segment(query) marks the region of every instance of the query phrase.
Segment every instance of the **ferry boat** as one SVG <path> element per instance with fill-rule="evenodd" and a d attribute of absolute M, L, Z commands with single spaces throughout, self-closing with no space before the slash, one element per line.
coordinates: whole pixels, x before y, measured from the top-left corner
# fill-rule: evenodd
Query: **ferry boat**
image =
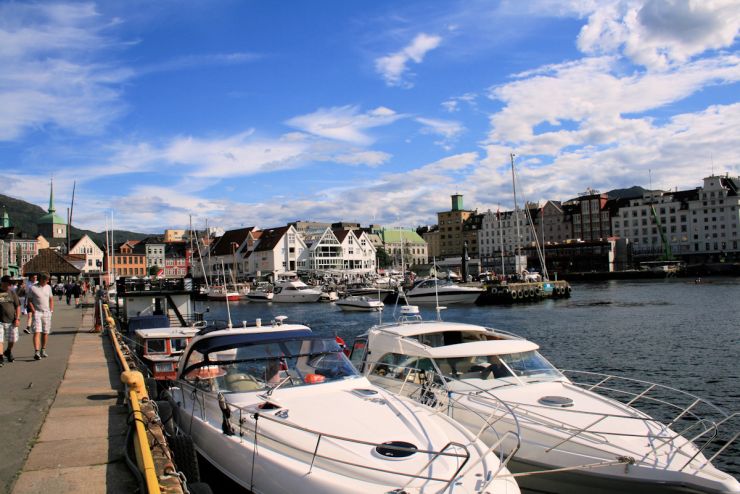
<path fill-rule="evenodd" d="M 445 415 L 377 387 L 357 373 L 334 338 L 316 337 L 307 326 L 286 323 L 281 315 L 269 325 L 227 329 L 206 328 L 193 338 L 179 361 L 177 379 L 168 392 L 174 411 L 177 434 L 191 438 L 197 451 L 228 477 L 251 492 L 268 494 L 290 492 L 331 494 L 352 492 L 373 493 L 467 493 L 514 494 L 520 491 L 505 465 L 511 456 L 499 457 L 473 433 Z M 499 443 L 517 440 L 516 433 L 505 433 Z"/>
<path fill-rule="evenodd" d="M 736 432 L 709 460 L 702 453 L 722 428 L 734 416 L 693 395 L 660 385 L 596 373 L 557 370 L 539 353 L 537 344 L 510 333 L 477 325 L 421 320 L 417 309 L 407 307 L 400 322 L 375 326 L 355 340 L 350 359 L 373 383 L 394 391 L 425 395 L 427 403 L 444 410 L 449 401 L 462 402 L 490 420 L 500 432 L 516 425 L 497 408 L 502 401 L 515 413 L 521 433 L 521 447 L 510 465 L 513 472 L 524 475 L 516 479 L 523 488 L 549 492 L 572 493 L 739 493 L 740 485 L 736 479 L 714 467 L 710 462 L 737 438 Z M 638 408 L 642 404 L 654 414 L 661 408 L 667 408 L 669 418 L 663 423 Z M 457 414 L 455 418 L 475 431 L 476 426 L 468 422 L 471 416 Z M 419 384 L 418 373 L 433 374 Z M 702 417 L 702 410 L 712 415 Z"/>
<path fill-rule="evenodd" d="M 441 280 L 433 278 L 429 278 L 417 282 L 405 295 L 409 303 L 416 304 L 440 304 L 444 305 L 457 304 L 473 304 L 485 290 L 481 287 L 473 287 L 456 284 L 449 280 Z"/>

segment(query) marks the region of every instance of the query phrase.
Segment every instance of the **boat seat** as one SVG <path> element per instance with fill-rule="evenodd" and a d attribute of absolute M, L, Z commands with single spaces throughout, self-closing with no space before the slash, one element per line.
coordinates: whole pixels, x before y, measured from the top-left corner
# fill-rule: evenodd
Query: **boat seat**
<path fill-rule="evenodd" d="M 225 376 L 224 380 L 229 390 L 233 392 L 243 392 L 254 391 L 262 389 L 263 385 L 247 374 L 243 373 L 232 373 Z"/>

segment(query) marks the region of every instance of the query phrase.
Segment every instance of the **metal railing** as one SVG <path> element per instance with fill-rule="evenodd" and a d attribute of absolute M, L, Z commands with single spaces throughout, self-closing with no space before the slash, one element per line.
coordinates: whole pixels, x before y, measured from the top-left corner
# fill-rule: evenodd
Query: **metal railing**
<path fill-rule="evenodd" d="M 437 491 L 443 492 L 458 479 L 471 457 L 469 446 L 451 440 L 439 450 L 427 450 L 374 442 L 329 433 L 308 428 L 289 422 L 285 418 L 271 414 L 269 409 L 262 412 L 252 407 L 245 407 L 226 402 L 229 412 L 228 419 L 224 419 L 222 409 L 218 421 L 228 420 L 232 431 L 245 441 L 251 439 L 256 449 L 258 443 L 265 448 L 265 440 L 289 449 L 293 458 L 300 461 L 303 454 L 307 469 L 306 474 L 310 474 L 317 459 L 344 466 L 407 478 L 408 482 L 397 490 L 400 492 L 415 480 L 440 482 L 445 485 Z M 340 443 L 369 446 L 373 448 L 380 447 L 399 452 L 409 452 L 430 456 L 424 467 L 413 472 L 399 471 L 400 464 L 394 464 L 395 469 L 389 469 L 343 460 L 320 452 L 321 445 L 325 443 L 327 439 Z M 205 390 L 186 381 L 180 380 L 176 382 L 182 389 L 183 394 L 191 396 L 194 401 L 199 403 L 201 421 L 212 421 L 214 417 L 209 418 L 207 400 L 217 401 L 217 392 L 210 390 Z M 266 432 L 259 425 L 260 420 L 265 420 L 290 430 L 316 436 L 312 448 L 307 449 L 293 442 L 286 441 L 287 433 L 278 437 L 273 433 Z M 451 477 L 436 477 L 422 472 L 429 469 L 434 462 L 446 457 L 458 460 L 458 465 Z M 467 469 L 468 472 L 484 459 L 480 458 Z M 252 419 L 253 425 L 249 425 L 248 417 Z M 202 394 L 199 400 L 197 394 Z"/>
<path fill-rule="evenodd" d="M 577 437 L 587 436 L 591 441 L 614 435 L 621 436 L 645 437 L 658 444 L 651 449 L 652 454 L 657 456 L 657 452 L 671 444 L 674 453 L 682 453 L 689 459 L 678 471 L 682 471 L 690 464 L 708 447 L 720 439 L 720 427 L 736 418 L 740 412 L 728 413 L 717 406 L 693 394 L 675 388 L 646 381 L 601 373 L 571 370 L 561 370 L 563 374 L 572 380 L 570 384 L 613 400 L 633 409 L 633 414 L 608 414 L 562 408 L 559 412 L 594 416 L 595 420 L 585 427 L 570 426 L 562 421 L 555 425 L 547 416 L 535 412 L 536 408 L 551 409 L 547 406 L 515 403 L 513 409 L 526 410 L 528 418 L 539 418 L 542 422 L 549 421 L 550 425 L 570 434 L 551 450 Z M 641 421 L 650 426 L 658 425 L 659 429 L 655 434 L 631 434 L 622 432 L 597 429 L 596 426 L 609 418 L 615 418 Z M 723 441 L 718 451 L 696 470 L 701 470 L 738 439 L 739 433 L 735 433 L 730 439 Z M 690 423 L 681 430 L 674 430 L 681 421 Z M 681 436 L 684 440 L 680 445 L 675 442 Z M 686 451 L 690 446 L 694 446 L 697 451 Z"/>
<path fill-rule="evenodd" d="M 367 376 L 370 380 L 374 378 L 396 379 L 400 386 L 397 390 L 382 386 L 389 391 L 409 398 L 432 409 L 436 412 L 445 414 L 454 420 L 462 413 L 466 413 L 468 418 L 479 421 L 478 431 L 471 430 L 474 434 L 474 441 L 478 440 L 487 432 L 497 439 L 488 446 L 488 451 L 498 451 L 499 466 L 490 478 L 491 482 L 504 469 L 519 449 L 521 443 L 519 422 L 509 405 L 481 388 L 466 382 L 442 375 L 435 371 L 375 362 L 370 364 Z M 473 392 L 482 394 L 488 397 L 492 406 L 490 413 L 484 414 L 473 408 L 466 405 L 463 401 L 468 395 L 457 391 L 450 391 L 449 382 L 454 382 L 467 388 Z M 510 425 L 515 430 L 498 431 L 494 426 L 507 417 Z M 510 438 L 514 445 L 507 450 L 503 447 L 505 441 Z M 383 375 L 373 373 L 380 365 L 387 374 Z M 393 373 L 394 377 L 385 377 Z M 402 380 L 396 376 L 403 376 Z"/>

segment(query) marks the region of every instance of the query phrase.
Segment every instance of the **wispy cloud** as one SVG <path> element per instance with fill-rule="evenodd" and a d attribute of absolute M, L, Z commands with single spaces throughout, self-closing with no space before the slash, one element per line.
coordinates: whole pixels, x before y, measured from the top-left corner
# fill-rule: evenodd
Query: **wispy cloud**
<path fill-rule="evenodd" d="M 446 150 L 450 150 L 459 135 L 465 131 L 465 127 L 460 122 L 454 121 L 419 117 L 414 119 L 423 126 L 420 131 L 421 133 L 441 136 L 440 140 L 434 143 Z"/>
<path fill-rule="evenodd" d="M 286 122 L 286 124 L 314 135 L 359 145 L 366 145 L 370 144 L 375 140 L 365 132 L 372 128 L 388 125 L 404 117 L 405 116 L 383 106 L 361 113 L 358 106 L 346 106 L 326 108 L 321 108 L 312 113 L 292 118 Z"/>
<path fill-rule="evenodd" d="M 179 57 L 154 64 L 142 66 L 136 69 L 136 75 L 148 75 L 146 74 L 192 69 L 198 69 L 206 67 L 238 65 L 257 61 L 263 58 L 262 54 L 247 52 L 234 52 L 232 53 L 219 53 L 192 55 L 188 55 Z"/>
<path fill-rule="evenodd" d="M 92 4 L 39 4 L 5 3 L 0 5 L 0 66 L 6 68 L 0 72 L 0 140 L 15 140 L 26 131 L 50 125 L 80 134 L 96 134 L 126 109 L 120 99 L 121 85 L 133 75 L 131 69 L 103 60 L 103 55 L 123 44 L 108 33 L 115 22 L 103 19 Z"/>
<path fill-rule="evenodd" d="M 409 88 L 414 85 L 408 80 L 409 70 L 407 66 L 411 61 L 417 64 L 422 62 L 426 54 L 440 45 L 443 39 L 439 36 L 420 33 L 413 39 L 411 43 L 399 51 L 390 54 L 376 59 L 375 64 L 376 69 L 383 77 L 387 85 Z"/>

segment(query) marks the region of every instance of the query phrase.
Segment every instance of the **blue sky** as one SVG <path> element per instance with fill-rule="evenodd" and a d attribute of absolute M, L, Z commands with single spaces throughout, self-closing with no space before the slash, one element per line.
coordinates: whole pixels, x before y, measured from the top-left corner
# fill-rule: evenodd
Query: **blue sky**
<path fill-rule="evenodd" d="M 0 172 L 7 194 L 45 206 L 49 180 L 53 175 L 58 210 L 66 210 L 76 180 L 75 225 L 102 230 L 107 211 L 114 210 L 118 226 L 143 232 L 186 226 L 191 212 L 198 227 L 207 221 L 228 228 L 244 225 L 276 226 L 295 219 L 338 220 L 410 225 L 434 223 L 435 212 L 449 208 L 449 194 L 463 193 L 467 208 L 511 207 L 509 153 L 515 152 L 523 195 L 529 200 L 565 200 L 590 187 L 602 190 L 647 183 L 650 170 L 655 188 L 695 188 L 712 171 L 740 175 L 740 55 L 738 48 L 740 5 L 736 0 L 612 0 L 284 2 L 278 1 L 195 1 L 185 2 L 0 2 Z"/>

